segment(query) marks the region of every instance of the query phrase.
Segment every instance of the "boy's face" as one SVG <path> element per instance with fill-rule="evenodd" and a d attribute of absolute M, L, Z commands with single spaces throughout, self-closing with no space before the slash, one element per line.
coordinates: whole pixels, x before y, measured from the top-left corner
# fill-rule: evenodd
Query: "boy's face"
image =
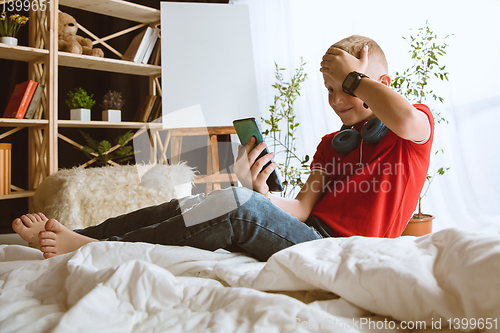
<path fill-rule="evenodd" d="M 328 96 L 329 104 L 345 125 L 353 125 L 363 121 L 369 120 L 376 117 L 370 109 L 366 109 L 363 105 L 363 101 L 356 97 L 351 96 L 343 92 L 342 87 L 334 82 L 332 78 L 329 75 L 323 74 L 324 82 L 328 92 Z"/>

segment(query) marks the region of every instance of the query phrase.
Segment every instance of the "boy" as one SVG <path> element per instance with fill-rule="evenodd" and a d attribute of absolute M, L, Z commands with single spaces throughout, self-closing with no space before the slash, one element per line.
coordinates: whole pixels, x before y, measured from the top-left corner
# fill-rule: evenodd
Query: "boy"
<path fill-rule="evenodd" d="M 266 180 L 277 164 L 271 164 L 261 172 L 262 167 L 274 157 L 273 152 L 256 160 L 265 147 L 265 142 L 252 149 L 255 139 L 251 138 L 240 152 L 234 169 L 244 187 L 215 191 L 206 196 L 194 196 L 147 208 L 107 220 L 100 225 L 73 232 L 52 219 L 48 220 L 43 214 L 29 214 L 13 221 L 13 228 L 25 240 L 39 243 L 45 258 L 73 251 L 90 242 L 99 240 L 138 241 L 168 245 L 185 245 L 211 250 L 235 245 L 262 260 L 267 260 L 273 253 L 292 245 L 325 237 L 361 235 L 379 237 L 397 237 L 401 235 L 416 206 L 428 169 L 433 133 L 433 119 L 430 110 L 424 105 L 412 105 L 391 89 L 385 55 L 376 42 L 362 36 L 351 36 L 333 45 L 324 56 L 321 67 L 330 105 L 345 125 L 360 133 L 366 122 L 377 117 L 389 130 L 376 144 L 364 142 L 369 139 L 364 135 L 351 152 L 341 154 L 334 149 L 331 143 L 337 132 L 324 136 L 314 156 L 309 178 L 295 199 L 280 198 L 269 193 Z M 218 214 L 217 210 L 236 199 L 236 207 L 229 212 Z M 189 227 L 184 223 L 187 219 L 200 221 Z M 211 219 L 203 220 L 205 215 L 212 215 Z"/>

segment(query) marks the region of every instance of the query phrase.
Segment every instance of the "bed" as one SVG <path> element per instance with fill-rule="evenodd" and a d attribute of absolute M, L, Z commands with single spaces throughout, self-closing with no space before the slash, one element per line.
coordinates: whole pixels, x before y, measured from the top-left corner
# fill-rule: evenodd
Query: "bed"
<path fill-rule="evenodd" d="M 213 252 L 187 247 L 164 246 L 140 243 L 104 242 L 91 243 L 74 252 L 45 260 L 36 248 L 17 245 L 0 245 L 0 332 L 251 332 L 434 332 L 464 331 L 498 332 L 500 310 L 500 234 L 472 232 L 456 229 L 447 229 L 418 238 L 409 236 L 392 239 L 358 237 L 323 239 L 300 244 L 276 253 L 266 262 L 260 262 L 244 253 L 231 253 L 221 250 Z"/>
<path fill-rule="evenodd" d="M 371 332 L 408 331 L 401 328 L 424 328 L 424 332 L 440 327 L 443 333 L 450 324 L 464 331 L 497 332 L 500 313 L 500 237 L 495 234 L 473 233 L 450 229 L 418 238 L 412 237 L 385 239 L 357 237 L 319 240 L 297 245 L 277 253 L 266 262 L 260 262 L 242 253 L 211 252 L 187 247 L 160 246 L 142 243 L 102 242 L 89 244 L 74 252 L 45 260 L 37 249 L 15 245 L 0 245 L 0 332 L 275 332 Z"/>

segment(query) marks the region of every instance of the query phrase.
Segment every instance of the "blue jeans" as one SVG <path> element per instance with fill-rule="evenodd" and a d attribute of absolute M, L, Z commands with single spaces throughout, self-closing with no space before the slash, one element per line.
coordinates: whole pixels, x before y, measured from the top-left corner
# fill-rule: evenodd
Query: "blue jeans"
<path fill-rule="evenodd" d="M 300 221 L 275 205 L 261 194 L 242 187 L 231 187 L 226 189 L 214 191 L 207 195 L 192 196 L 145 208 L 123 215 L 111 218 L 98 225 L 77 231 L 78 233 L 100 240 L 134 242 L 144 242 L 156 244 L 182 246 L 189 246 L 213 251 L 220 248 L 227 248 L 234 250 L 234 244 L 240 249 L 255 256 L 260 260 L 265 261 L 273 254 L 283 249 L 299 243 L 323 238 L 315 229 Z M 188 221 L 195 224 L 186 227 Z M 231 208 L 231 203 L 235 203 L 234 209 Z M 223 211 L 225 207 L 229 207 L 227 212 Z"/>

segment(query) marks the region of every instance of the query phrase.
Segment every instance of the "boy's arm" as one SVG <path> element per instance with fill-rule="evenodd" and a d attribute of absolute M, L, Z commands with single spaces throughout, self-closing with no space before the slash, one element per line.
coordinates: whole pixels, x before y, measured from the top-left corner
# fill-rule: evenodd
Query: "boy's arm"
<path fill-rule="evenodd" d="M 268 192 L 266 196 L 276 205 L 293 216 L 298 218 L 300 221 L 305 222 L 316 204 L 320 201 L 324 194 L 323 191 L 330 177 L 325 173 L 317 170 L 313 170 L 298 194 L 294 199 L 288 198 L 283 198 L 272 194 Z"/>
<path fill-rule="evenodd" d="M 387 75 L 387 78 L 381 78 L 388 81 L 388 85 L 369 79 L 362 79 L 355 91 L 355 95 L 366 103 L 376 116 L 390 129 L 397 135 L 404 139 L 418 142 L 426 140 L 430 134 L 430 127 L 429 120 L 426 114 L 416 109 L 402 96 L 390 88 L 390 79 Z"/>
<path fill-rule="evenodd" d="M 353 71 L 380 77 L 362 78 L 354 93 L 356 96 L 366 103 L 373 112 L 386 126 L 403 139 L 415 141 L 422 141 L 428 138 L 430 134 L 430 127 L 428 118 L 424 113 L 417 110 L 402 96 L 390 88 L 391 78 L 386 74 L 381 74 L 370 69 L 377 68 L 377 64 L 373 64 L 369 67 L 368 48 L 366 45 L 361 51 L 359 59 L 340 49 L 332 47 L 328 51 L 323 58 L 321 72 L 329 76 L 341 87 L 343 82 L 349 73 Z"/>

